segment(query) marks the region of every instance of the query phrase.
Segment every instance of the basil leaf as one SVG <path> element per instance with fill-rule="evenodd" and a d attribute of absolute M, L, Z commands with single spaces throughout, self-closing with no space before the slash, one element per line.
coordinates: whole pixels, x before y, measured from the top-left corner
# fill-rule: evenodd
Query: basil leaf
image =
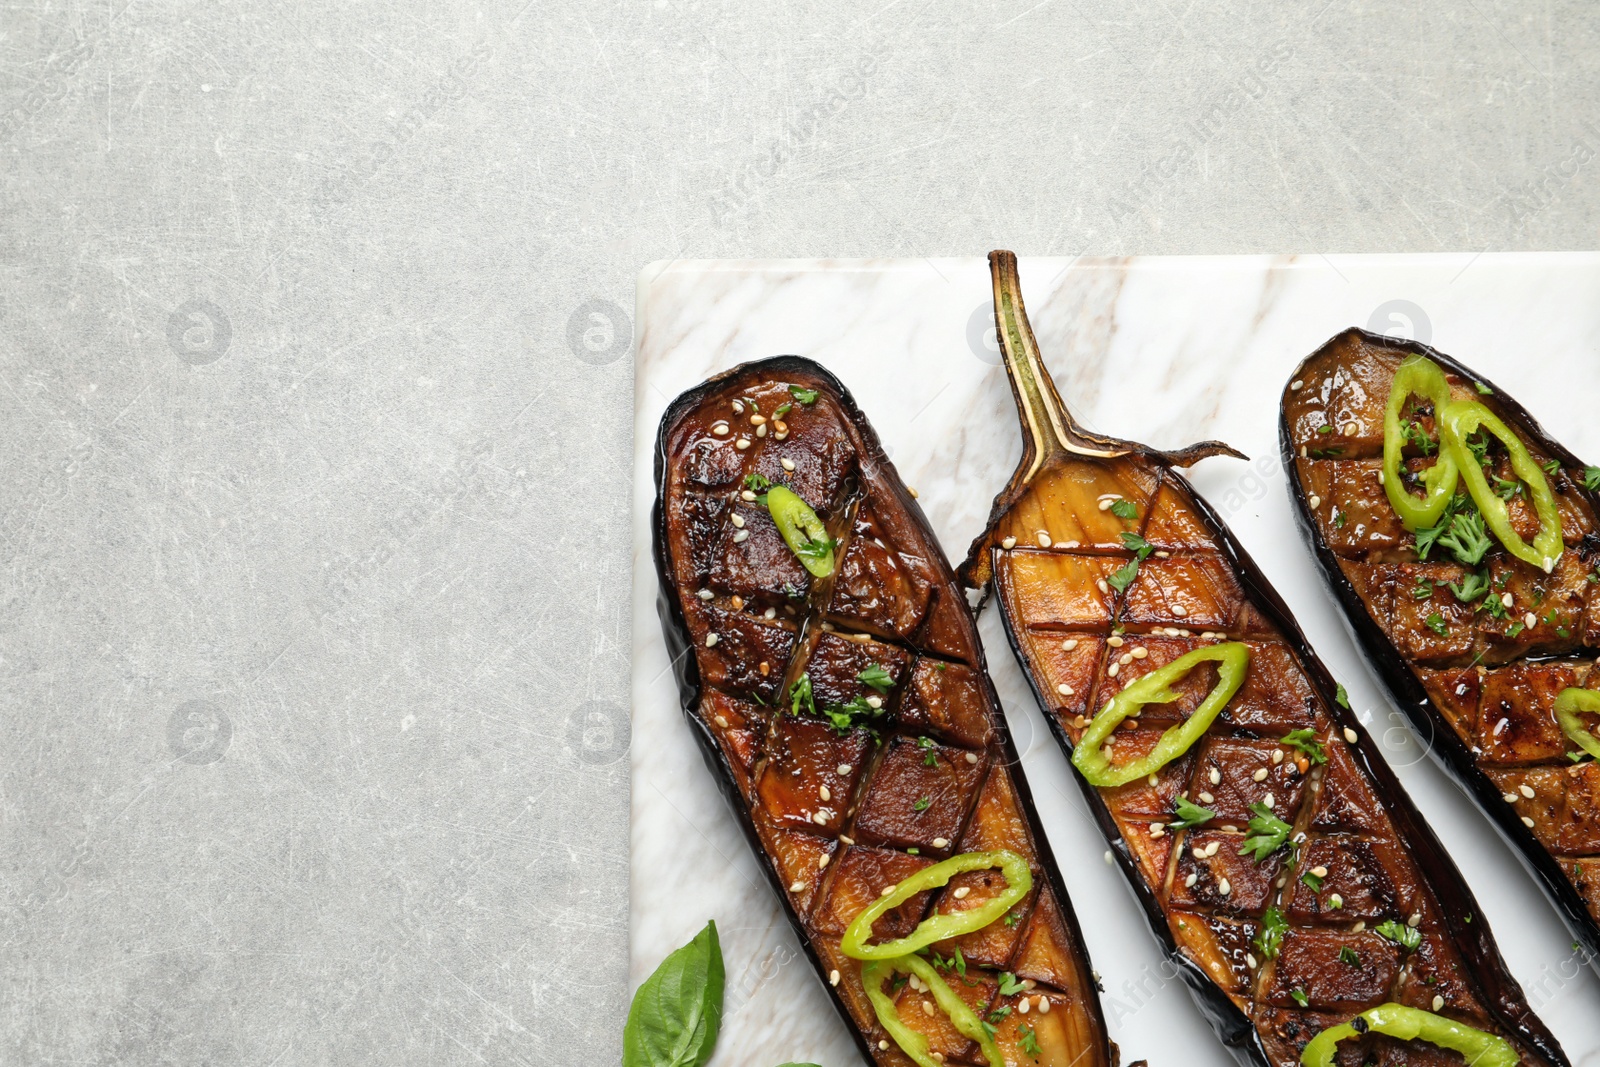
<path fill-rule="evenodd" d="M 701 1067 L 709 1060 L 720 1028 L 725 978 L 724 965 L 715 924 L 713 920 L 687 944 L 668 955 L 634 995 L 623 1034 L 622 1067 Z"/>

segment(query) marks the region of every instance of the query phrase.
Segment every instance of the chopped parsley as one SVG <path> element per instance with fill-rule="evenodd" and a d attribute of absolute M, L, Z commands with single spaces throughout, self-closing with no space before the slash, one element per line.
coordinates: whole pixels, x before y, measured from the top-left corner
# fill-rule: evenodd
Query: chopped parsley
<path fill-rule="evenodd" d="M 1448 587 L 1458 600 L 1464 603 L 1471 603 L 1483 597 L 1490 590 L 1490 581 L 1488 575 L 1482 572 L 1476 572 L 1467 574 L 1459 583 L 1453 582 L 1448 583 Z"/>
<path fill-rule="evenodd" d="M 1558 460 L 1552 459 L 1547 463 L 1542 465 L 1542 468 L 1548 476 L 1554 477 L 1560 471 L 1560 464 Z"/>
<path fill-rule="evenodd" d="M 1125 531 L 1120 536 L 1122 541 L 1129 550 L 1135 552 L 1138 559 L 1142 560 L 1146 558 L 1154 551 L 1154 547 L 1141 536 L 1130 531 Z"/>
<path fill-rule="evenodd" d="M 1269 906 L 1263 915 L 1260 930 L 1253 941 L 1264 959 L 1269 960 L 1277 958 L 1283 938 L 1289 927 L 1281 911 L 1275 906 Z"/>
<path fill-rule="evenodd" d="M 1313 764 L 1321 765 L 1327 763 L 1327 758 L 1323 746 L 1317 739 L 1313 728 L 1303 728 L 1292 731 L 1282 739 L 1282 743 L 1296 748 L 1303 752 Z"/>
<path fill-rule="evenodd" d="M 745 488 L 760 493 L 770 489 L 772 484 L 770 480 L 758 473 L 753 472 L 745 476 L 743 483 Z"/>
<path fill-rule="evenodd" d="M 1427 600 L 1432 598 L 1434 590 L 1434 584 L 1424 575 L 1418 575 L 1415 586 L 1411 590 L 1412 597 L 1417 600 Z"/>
<path fill-rule="evenodd" d="M 931 798 L 927 796 L 922 796 L 912 804 L 912 809 L 919 814 L 927 810 L 931 805 Z"/>
<path fill-rule="evenodd" d="M 1420 424 L 1414 421 L 1409 421 L 1406 425 L 1403 432 L 1403 439 L 1415 445 L 1423 457 L 1432 456 L 1437 449 L 1437 445 L 1422 428 Z"/>
<path fill-rule="evenodd" d="M 882 714 L 882 710 L 874 708 L 861 697 L 856 697 L 846 704 L 825 707 L 820 710 L 821 714 L 829 719 L 836 730 L 841 734 L 871 718 Z"/>
<path fill-rule="evenodd" d="M 1492 543 L 1486 532 L 1482 515 L 1475 509 L 1458 514 L 1451 519 L 1448 532 L 1437 538 L 1438 544 L 1450 550 L 1452 554 L 1463 566 L 1474 567 L 1482 560 Z"/>
<path fill-rule="evenodd" d="M 1015 975 L 1010 972 L 1002 972 L 1000 978 L 999 991 L 1001 995 L 1010 996 L 1024 991 L 1024 985 L 1016 979 Z"/>
<path fill-rule="evenodd" d="M 811 716 L 815 717 L 817 713 L 814 701 L 812 686 L 808 673 L 803 673 L 792 683 L 789 694 L 791 715 L 801 716 L 803 704 Z"/>
<path fill-rule="evenodd" d="M 1110 505 L 1110 512 L 1117 517 L 1126 521 L 1132 521 L 1138 518 L 1138 507 L 1126 498 L 1119 498 Z"/>
<path fill-rule="evenodd" d="M 1429 629 L 1439 636 L 1446 636 L 1449 631 L 1448 625 L 1441 614 L 1438 612 L 1433 612 L 1424 620 Z"/>
<path fill-rule="evenodd" d="M 795 385 L 789 385 L 789 391 L 800 404 L 805 405 L 811 405 L 817 400 L 819 395 L 817 391 L 803 388 Z"/>
<path fill-rule="evenodd" d="M 857 674 L 857 680 L 881 693 L 886 693 L 894 684 L 894 678 L 879 664 L 873 664 Z"/>
<path fill-rule="evenodd" d="M 1343 529 L 1347 522 L 1347 516 L 1346 512 L 1342 510 L 1335 511 L 1333 522 L 1336 529 Z"/>
<path fill-rule="evenodd" d="M 1248 823 L 1249 833 L 1239 851 L 1242 856 L 1254 853 L 1254 862 L 1258 864 L 1275 852 L 1284 847 L 1292 830 L 1291 825 L 1278 818 L 1264 804 L 1257 802 L 1249 806 L 1253 816 Z"/>
<path fill-rule="evenodd" d="M 1034 1059 L 1038 1059 L 1041 1053 L 1034 1030 L 1026 1026 L 1020 1026 L 1019 1031 L 1021 1038 L 1019 1044 L 1022 1050 Z"/>
<path fill-rule="evenodd" d="M 1519 636 L 1526 628 L 1524 623 L 1520 620 L 1515 620 L 1506 628 L 1506 636 L 1513 638 Z"/>
<path fill-rule="evenodd" d="M 1374 927 L 1375 932 L 1408 951 L 1413 951 L 1421 945 L 1421 935 L 1419 931 L 1403 923 L 1390 919 L 1383 922 Z"/>
<path fill-rule="evenodd" d="M 1014 928 L 1021 920 L 1021 915 L 1014 911 L 1008 912 L 1004 918 L 1004 924 L 1009 928 Z"/>
<path fill-rule="evenodd" d="M 1351 708 L 1346 687 L 1341 683 L 1336 685 L 1336 690 L 1335 701 L 1342 707 L 1348 710 Z"/>
<path fill-rule="evenodd" d="M 1183 829 L 1201 825 L 1217 816 L 1215 812 L 1189 801 L 1186 797 L 1179 796 L 1175 800 L 1176 817 L 1166 824 L 1169 830 Z"/>
<path fill-rule="evenodd" d="M 1011 1014 L 1012 1008 L 1008 1005 L 1003 1005 L 988 1013 L 988 1017 L 991 1022 L 998 1023 L 1002 1021 Z"/>
<path fill-rule="evenodd" d="M 1349 945 L 1341 947 L 1338 956 L 1339 960 L 1351 966 L 1356 967 L 1361 966 L 1361 960 L 1359 956 Z"/>
<path fill-rule="evenodd" d="M 1139 566 L 1139 558 L 1130 560 L 1107 578 L 1107 584 L 1120 593 L 1126 590 L 1138 574 Z"/>
<path fill-rule="evenodd" d="M 923 736 L 918 738 L 917 743 L 918 747 L 924 751 L 924 764 L 929 767 L 937 766 L 938 761 L 935 749 L 935 744 L 929 737 Z"/>
<path fill-rule="evenodd" d="M 1583 485 L 1591 492 L 1600 491 L 1600 467 L 1589 466 L 1584 469 Z"/>
<path fill-rule="evenodd" d="M 1513 479 L 1507 479 L 1495 477 L 1495 494 L 1508 503 L 1514 497 L 1520 495 L 1524 492 L 1524 486 L 1520 481 Z"/>

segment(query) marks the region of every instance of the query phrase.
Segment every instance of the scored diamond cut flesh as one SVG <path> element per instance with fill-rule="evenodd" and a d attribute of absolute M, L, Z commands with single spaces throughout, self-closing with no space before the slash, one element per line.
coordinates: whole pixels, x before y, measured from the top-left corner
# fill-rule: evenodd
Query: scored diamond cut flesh
<path fill-rule="evenodd" d="M 1221 1039 L 1243 1064 L 1298 1065 L 1306 1043 L 1319 1032 L 1387 1001 L 1430 1011 L 1506 1038 L 1530 1066 L 1568 1063 L 1506 970 L 1468 887 L 1352 713 L 1337 703 L 1334 684 L 1282 603 L 1237 541 L 1174 468 L 1230 449 L 1210 441 L 1173 454 L 1090 433 L 1072 420 L 1041 361 L 1022 302 L 1014 255 L 992 253 L 998 330 L 1024 433 L 1024 456 L 961 571 L 970 585 L 993 585 L 1009 637 L 1062 747 L 1070 753 L 1096 714 L 1120 690 L 1194 648 L 1223 641 L 1247 644 L 1251 659 L 1242 685 L 1199 741 L 1154 774 L 1111 789 L 1080 782 L 1158 937 Z M 1176 686 L 1178 700 L 1148 704 L 1112 734 L 1113 765 L 1140 758 L 1200 704 L 1217 681 L 1216 664 L 1204 663 Z M 1339 1045 L 1339 1064 L 1461 1063 L 1432 1045 L 1368 1034 Z M 1262 810 L 1290 828 L 1260 862 L 1242 851 Z M 1197 826 L 1171 829 L 1180 796 L 1214 814 Z M 1415 930 L 1411 949 L 1376 930 Z"/>
<path fill-rule="evenodd" d="M 1034 889 L 1004 920 L 932 948 L 937 958 L 962 962 L 943 973 L 951 988 L 991 1025 L 1005 1063 L 1019 1067 L 1113 1067 L 1117 1063 L 1079 931 L 1000 712 L 966 600 L 923 517 L 851 397 L 831 374 L 806 359 L 780 357 L 738 367 L 683 394 L 665 412 L 657 443 L 654 548 L 661 587 L 659 605 L 687 719 L 816 967 L 867 1058 L 886 1066 L 912 1063 L 881 1026 L 861 984 L 861 965 L 839 949 L 846 926 L 887 888 L 951 855 L 1006 848 L 1028 858 Z M 875 941 L 903 937 L 937 909 L 946 916 L 979 907 L 1006 889 L 1000 870 L 960 873 L 943 889 L 919 893 L 875 923 Z M 836 544 L 832 572 L 816 578 L 799 562 L 758 497 L 768 483 L 786 486 L 812 507 Z M 947 1064 L 987 1065 L 979 1045 L 958 1033 L 920 983 L 906 983 L 893 993 L 901 1019 Z M 793 691 L 803 677 L 813 701 L 794 713 Z M 1001 993 L 1001 975 L 1008 972 L 1026 988 Z M 824 715 L 854 707 L 842 730 Z"/>
<path fill-rule="evenodd" d="M 1352 329 L 1332 339 L 1296 369 L 1282 395 L 1281 441 L 1298 518 L 1313 544 L 1322 572 L 1369 657 L 1437 760 L 1466 788 L 1538 876 L 1593 962 L 1600 956 L 1600 767 L 1591 759 L 1573 762 L 1577 746 L 1565 735 L 1553 708 L 1557 695 L 1566 687 L 1600 688 L 1594 664 L 1600 645 L 1600 528 L 1584 465 L 1507 395 L 1467 368 L 1428 347 Z M 1555 465 L 1547 476 L 1560 518 L 1564 551 L 1547 573 L 1514 557 L 1494 540 L 1478 566 L 1465 567 L 1442 545 L 1418 559 L 1415 536 L 1400 523 L 1381 480 L 1385 411 L 1397 367 L 1408 356 L 1423 355 L 1442 369 L 1454 399 L 1485 404 L 1519 437 L 1539 466 Z M 1504 454 L 1493 448 L 1487 475 L 1511 497 L 1506 503 L 1513 527 L 1527 541 L 1540 526 L 1525 492 L 1515 492 Z M 1490 589 L 1472 603 L 1454 595 L 1474 573 L 1487 574 Z M 1409 440 L 1403 455 L 1408 468 L 1421 469 L 1430 463 Z M 1437 438 L 1430 404 L 1417 420 L 1428 437 Z"/>

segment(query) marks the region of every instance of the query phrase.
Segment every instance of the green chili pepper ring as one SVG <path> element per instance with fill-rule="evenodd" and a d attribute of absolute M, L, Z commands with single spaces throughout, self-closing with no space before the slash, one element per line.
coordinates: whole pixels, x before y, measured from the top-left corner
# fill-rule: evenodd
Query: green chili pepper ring
<path fill-rule="evenodd" d="M 815 512 L 802 498 L 786 487 L 774 485 L 767 492 L 767 508 L 786 544 L 808 571 L 815 577 L 822 578 L 832 574 L 834 567 L 834 556 L 825 527 Z"/>
<path fill-rule="evenodd" d="M 1146 776 L 1184 754 L 1205 732 L 1243 683 L 1250 659 L 1249 646 L 1239 641 L 1200 647 L 1143 676 L 1113 697 L 1098 713 L 1072 753 L 1072 763 L 1092 785 L 1103 787 L 1119 786 Z M 1183 722 L 1167 729 L 1147 756 L 1120 766 L 1113 766 L 1100 746 L 1126 718 L 1149 703 L 1168 703 L 1179 696 L 1171 687 L 1204 661 L 1217 661 L 1219 680 L 1197 709 Z"/>
<path fill-rule="evenodd" d="M 1550 486 L 1543 472 L 1519 437 L 1485 406 L 1477 401 L 1455 401 L 1446 407 L 1441 418 L 1441 455 L 1448 449 L 1456 454 L 1467 489 L 1491 531 L 1514 556 L 1549 573 L 1562 555 L 1563 547 L 1560 518 Z M 1539 531 L 1530 547 L 1512 528 L 1506 502 L 1492 492 L 1479 464 L 1461 457 L 1471 456 L 1465 439 L 1481 428 L 1494 435 L 1506 447 L 1513 471 L 1526 485 L 1540 522 Z"/>
<path fill-rule="evenodd" d="M 863 984 L 880 1023 L 901 1049 L 920 1067 L 943 1067 L 929 1055 L 927 1037 L 905 1025 L 892 998 L 881 990 L 883 982 L 895 970 L 917 975 L 928 986 L 941 1010 L 946 1014 L 957 1031 L 978 1043 L 991 1067 L 1004 1067 L 1004 1061 L 996 1044 L 970 1006 L 949 986 L 929 963 L 913 954 L 890 959 L 869 961 L 862 965 L 861 976 Z"/>
<path fill-rule="evenodd" d="M 1474 1067 L 1517 1067 L 1522 1059 L 1512 1046 L 1503 1039 L 1432 1013 L 1394 1003 L 1386 1003 L 1355 1016 L 1365 1024 L 1360 1030 L 1351 1021 L 1324 1030 L 1308 1043 L 1301 1055 L 1301 1067 L 1334 1067 L 1337 1042 L 1369 1032 L 1379 1033 L 1402 1040 L 1422 1040 L 1442 1048 L 1458 1052 Z"/>
<path fill-rule="evenodd" d="M 1407 490 L 1400 474 L 1400 465 L 1404 440 L 1400 427 L 1400 417 L 1406 398 L 1413 394 L 1424 397 L 1433 404 L 1436 423 L 1442 425 L 1443 413 L 1451 400 L 1450 388 L 1440 368 L 1426 357 L 1411 355 L 1401 363 L 1393 381 L 1385 415 L 1383 468 L 1385 493 L 1405 527 L 1412 532 L 1435 525 L 1455 492 L 1459 473 L 1458 454 L 1443 447 L 1441 430 L 1441 446 L 1435 464 L 1421 473 L 1425 496 L 1420 501 Z"/>
<path fill-rule="evenodd" d="M 841 939 L 841 949 L 847 956 L 862 960 L 887 960 L 909 955 L 931 944 L 979 930 L 995 922 L 1026 896 L 1032 886 L 1032 876 L 1025 858 L 1009 849 L 958 855 L 924 869 L 898 883 L 889 894 L 879 898 L 856 916 Z M 950 915 L 936 915 L 925 920 L 906 937 L 876 945 L 867 944 L 874 923 L 887 912 L 922 891 L 943 886 L 956 874 L 988 868 L 1000 868 L 1008 883 L 1004 892 L 976 908 Z"/>
<path fill-rule="evenodd" d="M 1556 716 L 1566 736 L 1591 756 L 1600 759 L 1600 739 L 1595 736 L 1579 716 L 1583 714 L 1600 715 L 1600 691 L 1570 687 L 1561 691 L 1554 705 Z"/>

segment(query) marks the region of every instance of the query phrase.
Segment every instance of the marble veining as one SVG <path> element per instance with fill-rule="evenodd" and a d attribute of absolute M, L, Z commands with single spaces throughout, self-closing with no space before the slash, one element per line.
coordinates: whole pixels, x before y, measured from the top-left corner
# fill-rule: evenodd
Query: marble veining
<path fill-rule="evenodd" d="M 1023 259 L 1023 287 L 1038 340 L 1066 401 L 1091 428 L 1168 448 L 1215 436 L 1251 455 L 1251 461 L 1207 460 L 1191 475 L 1281 592 L 1465 874 L 1530 1000 L 1579 1065 L 1600 1065 L 1600 1016 L 1591 1010 L 1600 982 L 1580 961 L 1553 910 L 1487 822 L 1428 760 L 1357 654 L 1294 526 L 1276 453 L 1276 402 L 1289 369 L 1331 335 L 1350 325 L 1420 337 L 1479 371 L 1516 397 L 1579 455 L 1600 462 L 1600 425 L 1592 416 L 1600 373 L 1600 255 L 1582 254 Z M 837 1067 L 858 1058 L 683 723 L 660 629 L 648 533 L 655 429 L 670 399 L 703 378 L 747 360 L 782 353 L 806 355 L 832 369 L 854 393 L 952 558 L 961 559 L 1021 452 L 1015 413 L 993 341 L 987 263 L 977 259 L 677 262 L 649 267 L 639 277 L 634 441 L 631 977 L 634 984 L 711 917 L 719 922 L 728 970 L 726 1016 L 715 1064 L 759 1067 L 797 1060 Z M 1231 1063 L 1163 962 L 1130 890 L 1104 860 L 1105 846 L 1012 658 L 993 609 L 980 622 L 990 666 L 1105 992 L 1106 1017 L 1126 1059 L 1220 1067 Z"/>

